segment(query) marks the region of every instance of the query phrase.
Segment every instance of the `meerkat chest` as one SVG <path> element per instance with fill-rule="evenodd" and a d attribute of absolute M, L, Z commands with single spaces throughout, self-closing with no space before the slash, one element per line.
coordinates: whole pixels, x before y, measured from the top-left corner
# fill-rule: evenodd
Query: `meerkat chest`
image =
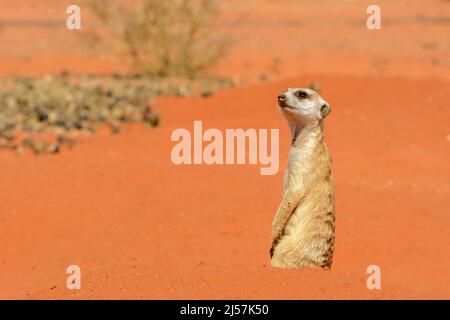
<path fill-rule="evenodd" d="M 284 188 L 285 192 L 288 188 L 296 188 L 300 187 L 304 184 L 304 180 L 305 176 L 313 169 L 314 163 L 314 159 L 312 159 L 312 155 L 316 145 L 315 140 L 311 138 L 299 145 L 294 144 L 291 148 L 289 152 L 287 167 L 285 174 Z"/>

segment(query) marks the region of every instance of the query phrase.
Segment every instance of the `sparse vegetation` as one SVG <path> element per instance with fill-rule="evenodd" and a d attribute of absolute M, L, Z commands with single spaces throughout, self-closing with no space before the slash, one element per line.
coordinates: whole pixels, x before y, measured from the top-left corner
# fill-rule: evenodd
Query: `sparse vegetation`
<path fill-rule="evenodd" d="M 211 28 L 217 13 L 217 0 L 136 0 L 132 2 L 121 0 L 86 0 L 92 10 L 100 20 L 121 42 L 130 58 L 135 71 L 146 75 L 163 77 L 172 76 L 179 76 L 192 78 L 197 76 L 219 60 L 225 53 L 228 42 L 224 37 L 212 32 Z"/>
<path fill-rule="evenodd" d="M 167 81 L 159 79 L 155 80 L 131 76 L 127 77 L 117 75 L 113 77 L 103 78 L 88 76 L 77 78 L 66 75 L 57 77 L 48 75 L 42 79 L 26 78 L 0 81 L 0 149 L 12 149 L 20 156 L 25 149 L 31 149 L 35 154 L 58 153 L 63 145 L 71 147 L 77 135 L 83 132 L 89 134 L 95 132 L 100 125 L 108 126 L 112 133 L 120 132 L 122 123 L 140 122 L 152 127 L 158 126 L 160 121 L 153 99 L 162 95 L 182 96 L 197 93 L 205 97 L 211 94 L 214 89 L 232 86 L 231 82 L 220 79 L 205 78 L 194 81 L 190 80 Z"/>
<path fill-rule="evenodd" d="M 0 81 L 0 149 L 13 149 L 20 155 L 28 148 L 36 154 L 58 153 L 64 145 L 71 147 L 77 134 L 82 132 L 89 133 L 96 131 L 99 125 L 107 125 L 113 134 L 121 131 L 121 122 L 143 122 L 152 127 L 160 125 L 160 119 L 151 101 L 159 95 L 185 95 L 198 93 L 207 98 L 215 89 L 232 86 L 231 81 L 206 76 L 202 73 L 222 56 L 227 45 L 227 40 L 211 32 L 210 28 L 217 14 L 216 0 L 84 0 L 100 20 L 120 41 L 129 57 L 133 67 L 132 74 L 128 76 L 119 75 L 101 78 L 93 76 L 73 77 L 68 74 L 57 76 L 48 75 L 42 79 L 30 78 L 15 79 Z"/>

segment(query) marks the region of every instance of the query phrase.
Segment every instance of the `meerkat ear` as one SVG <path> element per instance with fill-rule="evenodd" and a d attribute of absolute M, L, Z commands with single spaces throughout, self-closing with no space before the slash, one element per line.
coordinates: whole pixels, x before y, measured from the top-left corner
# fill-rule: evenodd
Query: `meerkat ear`
<path fill-rule="evenodd" d="M 321 113 L 322 119 L 323 119 L 328 116 L 331 111 L 331 108 L 328 103 L 326 103 L 321 106 Z"/>

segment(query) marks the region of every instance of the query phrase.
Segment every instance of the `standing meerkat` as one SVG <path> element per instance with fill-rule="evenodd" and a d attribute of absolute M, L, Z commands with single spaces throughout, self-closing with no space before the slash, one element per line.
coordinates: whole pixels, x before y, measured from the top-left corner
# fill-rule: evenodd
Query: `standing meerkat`
<path fill-rule="evenodd" d="M 272 242 L 270 253 L 272 266 L 285 268 L 314 267 L 331 268 L 335 235 L 335 215 L 334 190 L 332 172 L 332 158 L 325 144 L 323 134 L 323 122 L 325 118 L 331 111 L 329 104 L 314 90 L 300 88 L 302 89 L 290 89 L 286 92 L 278 96 L 278 104 L 292 132 L 292 146 L 290 150 L 284 184 L 284 195 L 273 222 L 272 229 Z"/>

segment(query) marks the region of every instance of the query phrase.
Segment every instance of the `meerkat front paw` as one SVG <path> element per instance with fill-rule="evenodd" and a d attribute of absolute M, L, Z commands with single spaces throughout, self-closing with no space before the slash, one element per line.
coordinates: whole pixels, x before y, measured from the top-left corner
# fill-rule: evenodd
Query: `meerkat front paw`
<path fill-rule="evenodd" d="M 282 232 L 280 231 L 274 231 L 272 235 L 271 247 L 269 252 L 271 258 L 273 255 L 273 253 L 282 235 Z"/>

